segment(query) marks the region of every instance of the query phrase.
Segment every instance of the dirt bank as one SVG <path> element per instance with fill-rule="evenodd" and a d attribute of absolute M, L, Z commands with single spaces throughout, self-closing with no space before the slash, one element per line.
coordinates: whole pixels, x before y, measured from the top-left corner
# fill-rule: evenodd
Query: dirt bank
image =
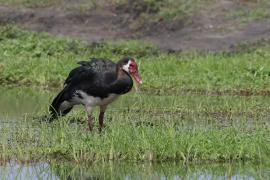
<path fill-rule="evenodd" d="M 205 7 L 201 9 L 193 15 L 180 19 L 165 20 L 161 18 L 157 22 L 150 19 L 135 18 L 134 12 L 125 11 L 116 7 L 109 7 L 97 8 L 81 12 L 65 10 L 58 7 L 34 8 L 24 8 L 0 6 L 0 23 L 3 24 L 12 22 L 18 24 L 24 28 L 40 32 L 48 32 L 53 34 L 67 36 L 82 39 L 91 42 L 98 42 L 104 40 L 127 39 L 140 39 L 150 41 L 155 43 L 163 49 L 174 51 L 190 50 L 194 49 L 216 51 L 233 48 L 239 43 L 248 41 L 253 42 L 263 39 L 270 40 L 270 18 L 253 19 L 243 22 L 243 18 L 237 18 L 228 15 L 228 11 L 239 8 L 240 4 L 235 1 L 226 0 L 222 0 L 213 4 L 209 7 Z M 247 7 L 252 8 L 252 6 Z"/>

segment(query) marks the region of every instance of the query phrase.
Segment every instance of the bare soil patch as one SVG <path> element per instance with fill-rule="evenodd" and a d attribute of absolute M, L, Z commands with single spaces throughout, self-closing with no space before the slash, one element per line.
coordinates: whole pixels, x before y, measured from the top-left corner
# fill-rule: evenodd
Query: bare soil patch
<path fill-rule="evenodd" d="M 164 50 L 174 51 L 193 50 L 193 49 L 213 51 L 233 50 L 239 43 L 248 42 L 255 42 L 263 39 L 270 40 L 270 18 L 256 19 L 246 23 L 241 22 L 241 18 L 228 17 L 228 11 L 237 8 L 242 5 L 238 1 L 224 0 L 214 2 L 210 7 L 205 7 L 201 9 L 192 16 L 169 20 L 162 19 L 154 20 L 149 17 L 143 18 L 137 14 L 141 13 L 125 7 L 104 7 L 80 12 L 76 11 L 67 10 L 57 7 L 33 8 L 24 8 L 0 6 L 0 24 L 11 23 L 17 24 L 27 29 L 42 32 L 46 32 L 58 35 L 68 36 L 74 38 L 85 40 L 89 42 L 99 42 L 105 40 L 128 39 L 137 39 L 150 41 L 155 43 Z M 254 8 L 251 4 L 246 8 Z M 154 13 L 154 10 L 150 11 L 147 13 Z M 141 11 L 145 11 L 142 7 Z"/>

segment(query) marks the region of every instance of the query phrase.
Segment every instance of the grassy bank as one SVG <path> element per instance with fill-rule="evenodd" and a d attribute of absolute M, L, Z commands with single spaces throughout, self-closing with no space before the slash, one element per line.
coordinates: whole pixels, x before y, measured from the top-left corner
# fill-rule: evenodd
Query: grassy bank
<path fill-rule="evenodd" d="M 175 93 L 180 90 L 217 91 L 215 90 L 224 91 L 228 90 L 237 91 L 269 91 L 270 87 L 269 83 L 270 77 L 270 55 L 269 48 L 260 48 L 251 52 L 233 54 L 225 53 L 213 54 L 209 53 L 205 54 L 194 53 L 180 54 L 171 54 L 161 53 L 152 45 L 137 41 L 125 42 L 112 42 L 90 45 L 83 42 L 52 37 L 46 34 L 39 34 L 20 30 L 11 26 L 0 27 L 0 55 L 0 84 L 19 85 L 47 87 L 59 87 L 71 69 L 77 66 L 76 62 L 80 60 L 85 60 L 91 57 L 107 57 L 116 61 L 124 56 L 133 56 L 138 59 L 140 66 L 140 70 L 145 83 L 142 88 L 144 90 L 150 89 Z"/>
<path fill-rule="evenodd" d="M 65 159 L 78 162 L 89 162 L 113 160 L 146 161 L 166 161 L 170 160 L 197 161 L 235 161 L 249 160 L 254 162 L 269 161 L 270 144 L 269 123 L 269 105 L 270 53 L 269 48 L 258 48 L 254 51 L 234 53 L 204 54 L 193 52 L 177 54 L 170 54 L 161 52 L 151 44 L 136 41 L 126 42 L 111 42 L 89 45 L 83 42 L 60 38 L 47 35 L 24 31 L 12 26 L 0 27 L 0 85 L 5 86 L 23 86 L 36 87 L 35 91 L 26 91 L 19 89 L 10 91 L 2 89 L 1 101 L 6 107 L 10 99 L 18 98 L 18 105 L 21 96 L 29 100 L 33 98 L 33 104 L 37 107 L 38 97 L 45 93 L 36 89 L 52 88 L 61 88 L 64 79 L 71 69 L 76 66 L 76 62 L 91 57 L 107 57 L 116 60 L 126 55 L 136 57 L 139 61 L 141 73 L 144 83 L 138 93 L 132 92 L 122 98 L 109 109 L 106 115 L 106 129 L 100 134 L 96 131 L 89 133 L 86 128 L 85 116 L 83 110 L 78 110 L 66 117 L 60 119 L 51 124 L 40 123 L 41 116 L 36 119 L 31 118 L 33 114 L 46 114 L 50 99 L 56 94 L 52 92 L 41 98 L 42 109 L 27 116 L 21 116 L 16 122 L 0 124 L 0 148 L 1 160 L 16 159 L 23 161 L 28 161 L 42 159 Z M 1 122 L 8 122 L 8 119 L 2 118 Z M 21 93 L 16 97 L 17 91 Z"/>

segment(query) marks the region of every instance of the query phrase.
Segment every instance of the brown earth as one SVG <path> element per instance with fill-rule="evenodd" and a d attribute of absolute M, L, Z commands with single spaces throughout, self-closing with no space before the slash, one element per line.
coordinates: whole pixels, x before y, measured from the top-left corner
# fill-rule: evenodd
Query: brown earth
<path fill-rule="evenodd" d="M 98 8 L 81 12 L 68 10 L 58 7 L 36 8 L 18 8 L 14 7 L 0 6 L 0 24 L 11 23 L 18 24 L 24 28 L 40 32 L 48 32 L 57 35 L 67 36 L 84 40 L 91 42 L 97 42 L 105 40 L 126 39 L 138 39 L 153 42 L 160 46 L 163 49 L 174 51 L 191 50 L 195 49 L 204 50 L 217 51 L 229 49 L 233 49 L 238 44 L 244 42 L 255 42 L 262 39 L 266 40 L 270 40 L 270 18 L 264 18 L 253 20 L 243 23 L 243 19 L 228 16 L 228 12 L 243 5 L 236 1 L 226 0 L 220 0 L 210 6 L 202 8 L 192 16 L 188 16 L 181 19 L 176 19 L 168 21 L 161 18 L 155 21 L 148 18 L 140 18 L 137 12 L 131 12 L 119 7 L 106 7 Z M 247 8 L 254 8 L 252 4 L 248 4 Z"/>

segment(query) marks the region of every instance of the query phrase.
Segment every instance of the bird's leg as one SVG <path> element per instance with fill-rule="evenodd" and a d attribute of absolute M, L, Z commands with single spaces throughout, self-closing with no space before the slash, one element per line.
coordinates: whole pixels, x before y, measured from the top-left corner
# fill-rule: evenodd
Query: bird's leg
<path fill-rule="evenodd" d="M 92 131 L 93 129 L 93 119 L 92 115 L 88 115 L 88 122 L 89 130 Z"/>
<path fill-rule="evenodd" d="M 86 108 L 88 119 L 88 123 L 89 129 L 91 132 L 93 128 L 93 124 L 92 109 L 94 109 L 90 106 L 86 106 Z"/>
<path fill-rule="evenodd" d="M 104 116 L 106 108 L 106 106 L 100 106 L 99 122 L 99 129 L 100 133 L 101 131 L 104 126 Z"/>

